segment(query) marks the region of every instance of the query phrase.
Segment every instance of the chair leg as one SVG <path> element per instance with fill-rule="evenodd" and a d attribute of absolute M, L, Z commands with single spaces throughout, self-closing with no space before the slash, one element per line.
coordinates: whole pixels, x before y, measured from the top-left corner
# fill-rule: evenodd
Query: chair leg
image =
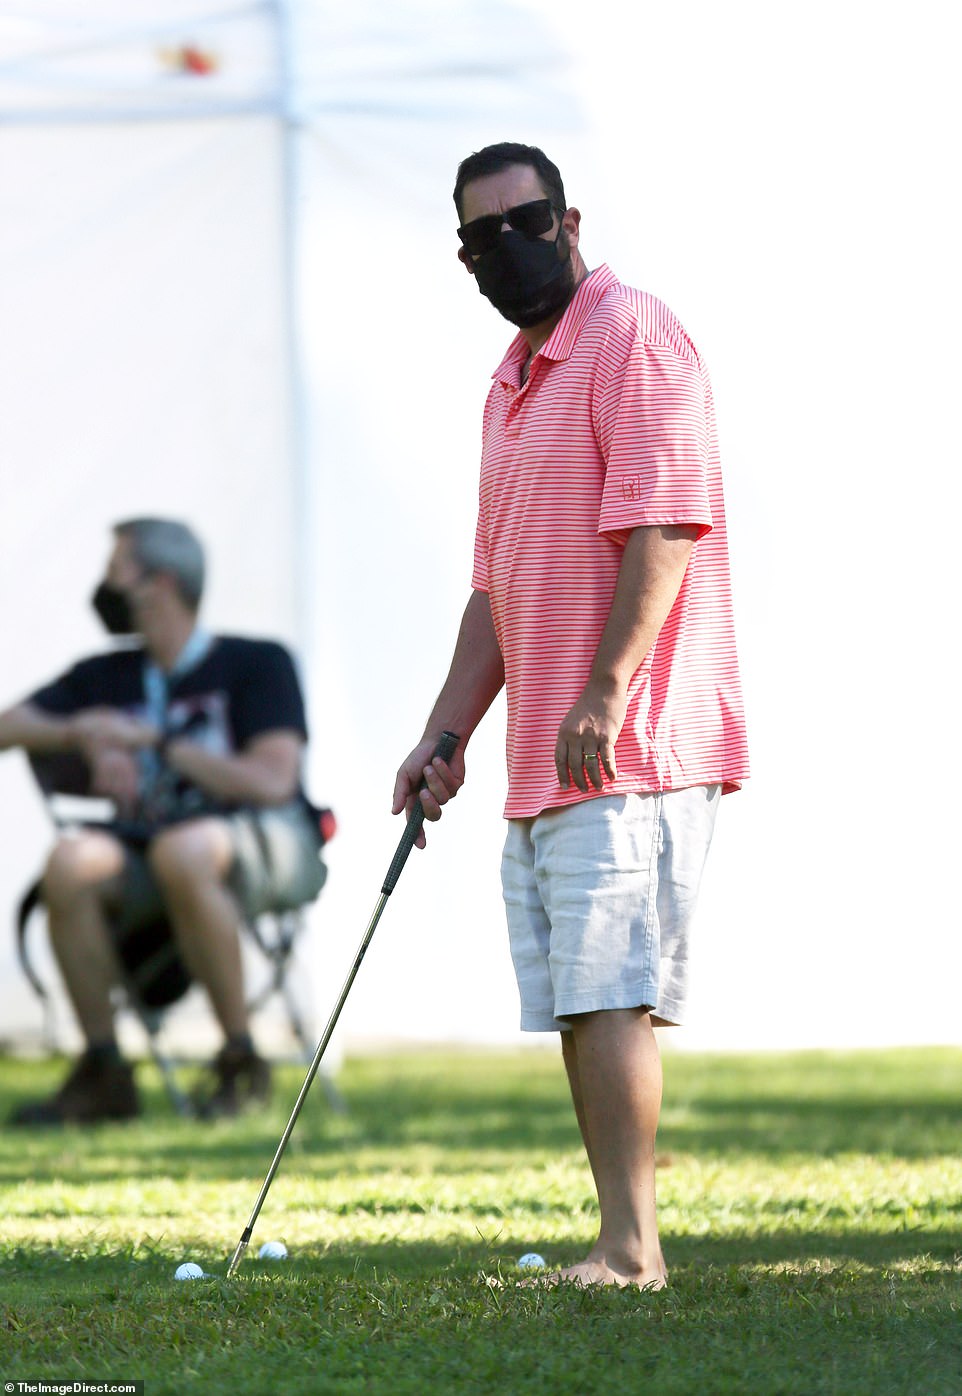
<path fill-rule="evenodd" d="M 329 1108 L 337 1115 L 348 1115 L 348 1110 L 347 1102 L 338 1089 L 331 1075 L 320 1068 L 318 1072 Z"/>
<path fill-rule="evenodd" d="M 290 985 L 285 976 L 280 985 L 280 991 L 286 1005 L 291 1027 L 300 1045 L 304 1061 L 308 1064 L 313 1061 L 317 1044 L 309 1037 L 299 1008 Z M 332 1077 L 322 1064 L 318 1070 L 318 1074 L 328 1105 L 334 1113 L 345 1116 L 348 1112 L 347 1103 L 337 1087 Z"/>
<path fill-rule="evenodd" d="M 161 1016 L 142 1006 L 133 995 L 128 995 L 128 1005 L 136 1014 L 146 1035 L 151 1058 L 161 1075 L 166 1091 L 174 1112 L 181 1118 L 189 1118 L 195 1115 L 194 1104 L 178 1082 L 172 1060 L 161 1046 L 160 1037 L 162 1022 Z"/>
<path fill-rule="evenodd" d="M 289 982 L 286 977 L 280 977 L 277 987 L 286 1006 L 290 1027 L 308 1061 L 312 1060 L 314 1049 L 314 1045 L 308 1034 L 301 1011 Z"/>
<path fill-rule="evenodd" d="M 196 1114 L 192 1101 L 179 1085 L 170 1059 L 159 1047 L 155 1039 L 151 1036 L 150 1041 L 151 1055 L 162 1076 L 167 1093 L 176 1114 L 182 1118 L 191 1118 Z"/>
<path fill-rule="evenodd" d="M 288 976 L 292 952 L 304 925 L 303 911 L 276 913 L 265 913 L 263 920 L 273 922 L 273 936 L 265 935 L 256 919 L 247 922 L 247 926 L 252 938 L 271 966 L 271 978 L 262 990 L 248 1001 L 248 1010 L 252 1015 L 266 1003 L 275 993 L 281 996 L 286 1009 L 290 1028 L 300 1048 L 303 1060 L 308 1063 L 312 1062 L 317 1043 L 311 1038 Z M 330 1110 L 338 1114 L 347 1114 L 347 1105 L 330 1075 L 322 1066 L 318 1071 Z"/>

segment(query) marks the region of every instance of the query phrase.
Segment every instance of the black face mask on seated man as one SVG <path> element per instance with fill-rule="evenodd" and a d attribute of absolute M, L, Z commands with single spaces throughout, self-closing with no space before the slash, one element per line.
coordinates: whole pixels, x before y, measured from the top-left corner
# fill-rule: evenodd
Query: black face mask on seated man
<path fill-rule="evenodd" d="M 531 240 L 513 229 L 502 233 L 498 245 L 489 252 L 472 260 L 479 290 L 504 317 L 521 329 L 539 324 L 567 306 L 575 293 L 574 270 L 564 229 L 560 227 L 556 239 L 551 242 L 541 238 Z M 568 254 L 561 259 L 558 255 L 558 241 L 564 235 L 562 246 Z"/>
<path fill-rule="evenodd" d="M 136 626 L 128 593 L 104 580 L 97 588 L 91 600 L 93 608 L 109 633 L 113 635 L 127 635 L 136 633 Z"/>

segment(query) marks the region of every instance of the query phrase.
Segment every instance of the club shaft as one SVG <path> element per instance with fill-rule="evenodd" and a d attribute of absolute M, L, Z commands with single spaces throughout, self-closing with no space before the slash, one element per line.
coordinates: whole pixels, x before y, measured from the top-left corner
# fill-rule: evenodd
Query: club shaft
<path fill-rule="evenodd" d="M 381 893 L 339 997 L 331 1013 L 254 1206 L 228 1267 L 227 1279 L 232 1277 L 248 1245 L 259 1214 L 285 1151 L 304 1102 L 312 1085 L 331 1037 L 384 909 L 423 824 L 424 812 L 419 799 L 415 804 L 383 884 Z M 433 755 L 449 761 L 459 741 L 458 735 L 445 731 Z"/>
<path fill-rule="evenodd" d="M 352 966 L 329 1018 L 289 1118 L 241 1239 L 228 1268 L 227 1279 L 231 1277 L 247 1245 L 263 1204 L 278 1168 L 305 1100 L 313 1083 L 323 1057 L 390 894 L 382 891 Z"/>

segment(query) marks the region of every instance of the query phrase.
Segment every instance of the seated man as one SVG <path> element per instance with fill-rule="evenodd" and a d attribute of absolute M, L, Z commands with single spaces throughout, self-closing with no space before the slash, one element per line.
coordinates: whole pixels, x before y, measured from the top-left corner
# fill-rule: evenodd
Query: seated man
<path fill-rule="evenodd" d="M 211 635 L 197 623 L 205 564 L 200 542 L 182 522 L 142 518 L 117 525 L 106 577 L 92 601 L 108 632 L 141 637 L 140 643 L 86 659 L 0 716 L 0 749 L 18 745 L 33 757 L 82 757 L 88 769 L 90 793 L 111 798 L 117 814 L 113 823 L 66 832 L 52 850 L 41 882 L 53 948 L 87 1048 L 57 1094 L 16 1111 L 15 1124 L 86 1122 L 134 1117 L 140 1110 L 132 1069 L 118 1054 L 110 990 L 122 977 L 125 933 L 165 915 L 187 970 L 205 989 L 226 1041 L 213 1064 L 213 1089 L 201 1106 L 205 1115 L 229 1114 L 270 1094 L 270 1070 L 252 1044 L 245 1003 L 239 931 L 242 917 L 302 904 L 315 898 L 325 878 L 317 819 L 301 788 L 300 772 L 306 734 L 303 700 L 290 654 L 277 643 Z"/>

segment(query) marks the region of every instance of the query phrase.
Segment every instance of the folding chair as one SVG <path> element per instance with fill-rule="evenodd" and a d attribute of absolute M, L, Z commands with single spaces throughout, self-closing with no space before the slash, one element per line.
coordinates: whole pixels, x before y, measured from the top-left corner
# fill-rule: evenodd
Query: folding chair
<path fill-rule="evenodd" d="M 152 1058 L 162 1076 L 169 1099 L 178 1115 L 195 1114 L 192 1102 L 177 1081 L 173 1061 L 162 1046 L 161 1033 L 167 1010 L 185 996 L 193 983 L 180 957 L 170 926 L 164 921 L 139 927 L 124 943 L 131 966 L 120 963 L 123 1004 L 139 1019 Z M 276 912 L 269 911 L 243 923 L 251 941 L 264 958 L 268 971 L 267 980 L 248 998 L 247 1011 L 254 1017 L 275 995 L 283 1001 L 289 1025 L 304 1060 L 311 1061 L 315 1048 L 288 975 L 294 951 L 305 926 L 305 906 Z M 94 828 L 110 824 L 111 802 L 90 797 L 86 765 L 78 755 L 28 756 L 29 764 L 57 834 L 79 827 Z M 44 1008 L 44 1042 L 50 1052 L 59 1049 L 54 1000 L 35 969 L 29 954 L 29 930 L 43 911 L 42 877 L 36 878 L 18 902 L 15 919 L 18 958 L 28 980 Z M 331 809 L 319 810 L 320 848 L 336 834 L 336 819 Z M 329 1075 L 322 1073 L 322 1082 L 330 1107 L 342 1113 L 345 1104 Z"/>

